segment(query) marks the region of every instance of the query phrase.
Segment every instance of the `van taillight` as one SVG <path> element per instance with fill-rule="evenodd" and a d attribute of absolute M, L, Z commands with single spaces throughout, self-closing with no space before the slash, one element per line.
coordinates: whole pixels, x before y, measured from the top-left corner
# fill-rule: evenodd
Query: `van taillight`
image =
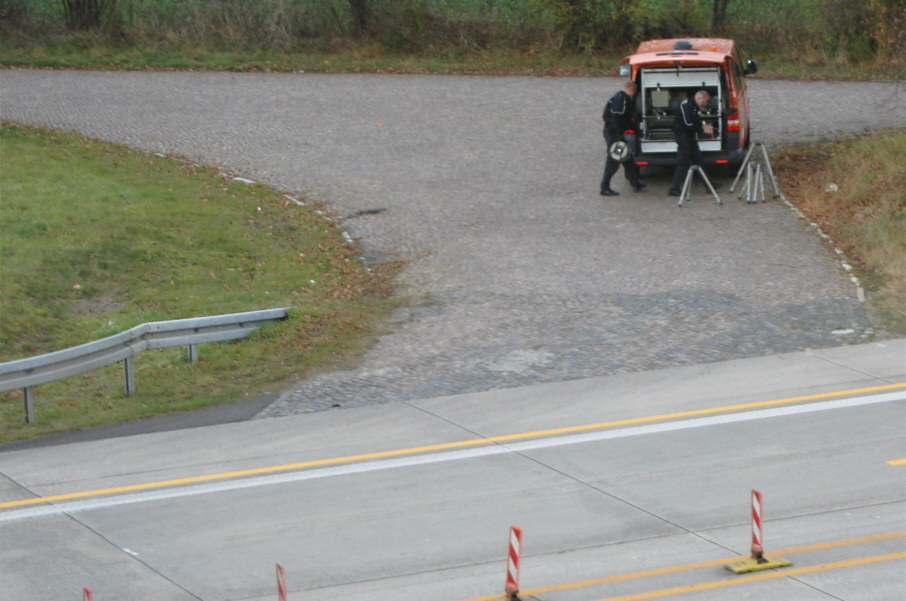
<path fill-rule="evenodd" d="M 736 132 L 740 131 L 740 125 L 739 116 L 738 112 L 733 112 L 728 114 L 727 119 L 727 132 Z"/>

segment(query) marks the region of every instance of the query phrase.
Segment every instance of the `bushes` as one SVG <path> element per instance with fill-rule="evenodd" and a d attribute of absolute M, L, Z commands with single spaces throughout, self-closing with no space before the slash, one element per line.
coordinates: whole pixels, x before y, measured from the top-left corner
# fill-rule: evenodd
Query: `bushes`
<path fill-rule="evenodd" d="M 39 34 L 47 34 L 62 30 L 62 5 L 57 2 L 51 2 L 47 0 L 0 0 L 0 34 L 3 40 L 17 40 Z"/>
<path fill-rule="evenodd" d="M 721 35 L 735 38 L 752 53 L 766 54 L 783 47 L 784 52 L 815 52 L 823 56 L 842 56 L 850 60 L 895 59 L 906 51 L 904 33 L 906 6 L 899 0 L 765 0 L 758 3 L 720 0 L 410 0 L 141 0 L 0 0 L 0 35 L 6 43 L 58 34 L 87 32 L 120 45 L 152 45 L 161 43 L 193 47 L 285 50 L 373 44 L 388 50 L 410 52 L 471 49 L 551 50 L 572 52 L 627 51 L 644 38 Z"/>
<path fill-rule="evenodd" d="M 103 29 L 112 30 L 118 27 L 119 15 L 117 0 L 62 0 L 65 28 L 71 31 L 87 31 Z"/>

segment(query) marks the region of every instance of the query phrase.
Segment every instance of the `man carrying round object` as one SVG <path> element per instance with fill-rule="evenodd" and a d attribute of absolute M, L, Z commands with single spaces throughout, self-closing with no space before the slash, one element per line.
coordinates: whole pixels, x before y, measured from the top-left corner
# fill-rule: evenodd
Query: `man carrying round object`
<path fill-rule="evenodd" d="M 600 186 L 600 194 L 606 196 L 615 196 L 620 194 L 611 188 L 611 180 L 622 164 L 624 168 L 624 173 L 632 188 L 637 192 L 642 190 L 646 186 L 639 181 L 639 169 L 631 155 L 631 151 L 623 138 L 624 131 L 633 129 L 634 120 L 633 115 L 633 99 L 637 90 L 637 84 L 632 81 L 627 81 L 622 88 L 607 101 L 603 113 L 604 128 L 603 133 L 607 146 L 607 154 L 604 173 Z"/>

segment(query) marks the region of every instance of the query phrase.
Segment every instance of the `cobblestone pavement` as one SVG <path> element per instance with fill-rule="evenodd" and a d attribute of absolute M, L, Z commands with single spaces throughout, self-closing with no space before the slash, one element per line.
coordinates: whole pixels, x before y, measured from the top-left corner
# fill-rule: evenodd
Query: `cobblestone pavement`
<path fill-rule="evenodd" d="M 621 196 L 605 199 L 597 194 L 603 161 L 600 115 L 604 100 L 619 87 L 619 79 L 295 74 L 136 73 L 0 70 L 0 118 L 59 128 L 223 167 L 297 195 L 330 203 L 371 262 L 400 258 L 412 260 L 399 278 L 399 294 L 412 298 L 411 305 L 398 311 L 391 329 L 366 352 L 357 366 L 297 382 L 258 415 L 276 416 L 327 408 L 421 398 L 857 343 L 877 335 L 859 291 L 837 255 L 781 200 L 749 205 L 727 190 L 735 173 L 723 173 L 722 206 L 698 187 L 690 203 L 680 209 L 667 195 L 670 171 L 645 172 L 648 190 L 632 194 L 620 174 L 615 181 Z M 906 90 L 901 82 L 794 82 L 751 80 L 754 136 L 770 149 L 791 142 L 862 133 L 885 126 L 906 127 Z"/>

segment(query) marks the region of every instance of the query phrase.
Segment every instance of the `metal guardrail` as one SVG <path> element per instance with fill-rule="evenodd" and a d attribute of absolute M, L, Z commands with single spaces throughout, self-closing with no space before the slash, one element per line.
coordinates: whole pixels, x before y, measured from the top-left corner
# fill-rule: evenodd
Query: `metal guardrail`
<path fill-rule="evenodd" d="M 244 338 L 265 324 L 288 318 L 288 308 L 281 308 L 230 314 L 145 323 L 115 335 L 67 349 L 29 358 L 0 363 L 0 392 L 22 389 L 24 393 L 26 421 L 30 423 L 34 420 L 34 399 L 31 388 L 37 385 L 55 381 L 119 362 L 124 361 L 126 395 L 131 397 L 136 388 L 133 357 L 142 351 L 188 345 L 190 362 L 198 361 L 197 344 Z"/>

